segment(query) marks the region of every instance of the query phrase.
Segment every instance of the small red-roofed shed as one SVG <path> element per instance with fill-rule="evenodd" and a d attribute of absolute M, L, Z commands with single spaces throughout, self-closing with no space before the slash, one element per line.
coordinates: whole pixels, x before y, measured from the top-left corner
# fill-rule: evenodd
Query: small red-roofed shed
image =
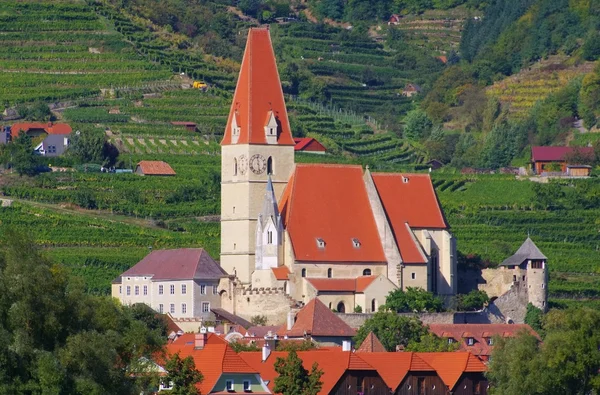
<path fill-rule="evenodd" d="M 140 161 L 136 167 L 135 173 L 139 175 L 148 176 L 146 175 L 159 176 L 173 176 L 177 174 L 175 172 L 169 164 L 163 161 Z"/>
<path fill-rule="evenodd" d="M 326 153 L 326 149 L 320 142 L 315 139 L 311 137 L 304 138 L 294 138 L 295 145 L 294 150 L 297 152 L 302 152 L 322 154 Z"/>

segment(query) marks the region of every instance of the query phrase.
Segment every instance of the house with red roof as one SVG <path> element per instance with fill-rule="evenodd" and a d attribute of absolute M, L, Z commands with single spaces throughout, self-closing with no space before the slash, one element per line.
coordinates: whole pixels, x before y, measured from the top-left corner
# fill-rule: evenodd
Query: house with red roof
<path fill-rule="evenodd" d="M 302 152 L 320 154 L 326 154 L 326 149 L 320 142 L 315 139 L 311 137 L 306 137 L 304 138 L 294 138 L 295 145 L 294 148 L 295 152 Z"/>
<path fill-rule="evenodd" d="M 457 343 L 459 346 L 459 351 L 467 351 L 476 356 L 484 362 L 488 361 L 493 349 L 495 337 L 512 337 L 517 336 L 520 332 L 525 332 L 534 336 L 541 341 L 540 337 L 528 324 L 428 324 L 429 331 L 439 337 L 444 338 L 450 343 Z"/>
<path fill-rule="evenodd" d="M 6 128 L 5 131 L 0 139 L 0 143 L 6 143 L 17 138 L 19 134 L 24 133 L 29 136 L 34 144 L 34 150 L 40 155 L 52 157 L 62 155 L 69 146 L 72 129 L 68 124 L 55 124 L 51 122 L 46 123 L 34 122 L 28 123 L 15 123 L 10 128 Z"/>
<path fill-rule="evenodd" d="M 179 319 L 201 318 L 205 320 L 214 320 L 215 316 L 212 309 L 220 307 L 219 282 L 228 275 L 212 258 L 203 248 L 183 248 L 167 250 L 154 250 L 131 268 L 124 272 L 112 282 L 111 294 L 124 304 L 131 305 L 137 303 L 144 303 L 159 313 L 168 313 L 172 317 Z M 182 322 L 176 322 L 181 326 Z"/>
<path fill-rule="evenodd" d="M 221 145 L 221 244 L 220 265 L 233 277 L 231 290 L 227 291 L 227 309 L 246 318 L 256 315 L 268 315 L 273 322 L 292 306 L 309 302 L 313 294 L 336 310 L 349 312 L 359 304 L 364 312 L 381 303 L 380 296 L 366 297 L 372 289 L 329 291 L 345 281 L 320 283 L 321 279 L 353 280 L 363 276 L 384 276 L 396 287 L 420 287 L 443 296 L 455 295 L 457 286 L 455 243 L 428 174 L 372 173 L 360 166 L 323 164 L 296 164 L 294 154 L 297 143 L 293 138 L 268 28 L 251 28 L 249 32 L 237 83 Z M 271 295 L 268 301 L 263 295 Z"/>
<path fill-rule="evenodd" d="M 143 160 L 138 163 L 135 170 L 135 174 L 146 176 L 173 176 L 177 174 L 175 172 L 169 164 L 163 161 L 153 161 Z"/>
<path fill-rule="evenodd" d="M 555 167 L 560 167 L 560 172 L 571 176 L 589 176 L 591 169 L 589 163 L 593 162 L 594 156 L 594 152 L 592 147 L 577 147 L 555 146 L 531 146 L 531 153 L 532 168 L 534 173 L 540 175 L 550 172 L 556 172 Z"/>

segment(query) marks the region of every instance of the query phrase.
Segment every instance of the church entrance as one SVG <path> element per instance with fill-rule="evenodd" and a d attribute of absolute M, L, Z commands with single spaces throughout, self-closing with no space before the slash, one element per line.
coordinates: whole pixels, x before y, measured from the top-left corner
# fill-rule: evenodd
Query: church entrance
<path fill-rule="evenodd" d="M 345 313 L 345 304 L 343 302 L 339 302 L 337 306 L 337 312 L 340 313 Z"/>

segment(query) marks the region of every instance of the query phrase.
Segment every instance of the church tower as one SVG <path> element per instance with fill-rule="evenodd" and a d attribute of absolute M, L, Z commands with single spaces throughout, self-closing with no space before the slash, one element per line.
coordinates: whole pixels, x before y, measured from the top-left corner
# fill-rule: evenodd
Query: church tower
<path fill-rule="evenodd" d="M 221 246 L 220 265 L 231 275 L 235 274 L 243 283 L 250 283 L 252 273 L 256 268 L 255 250 L 256 246 L 257 220 L 264 203 L 265 190 L 271 188 L 276 199 L 281 195 L 293 170 L 294 164 L 294 142 L 291 132 L 280 81 L 268 28 L 254 28 L 249 30 L 248 37 L 235 92 L 221 146 L 222 161 L 221 176 Z"/>

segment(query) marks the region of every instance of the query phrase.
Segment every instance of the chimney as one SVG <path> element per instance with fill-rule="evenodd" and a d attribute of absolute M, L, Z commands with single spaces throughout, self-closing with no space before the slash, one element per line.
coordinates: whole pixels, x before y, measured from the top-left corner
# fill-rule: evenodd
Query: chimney
<path fill-rule="evenodd" d="M 348 340 L 344 340 L 342 343 L 342 351 L 351 351 L 351 342 Z"/>
<path fill-rule="evenodd" d="M 271 349 L 268 344 L 266 341 L 262 348 L 262 362 L 265 362 L 268 358 L 269 357 L 271 352 Z"/>
<path fill-rule="evenodd" d="M 206 343 L 207 339 L 207 331 L 205 327 L 201 327 L 200 332 L 200 333 L 195 334 L 194 350 L 195 349 L 203 349 Z"/>
<path fill-rule="evenodd" d="M 288 331 L 291 330 L 295 322 L 295 314 L 291 311 L 289 311 L 287 317 L 287 329 Z"/>

